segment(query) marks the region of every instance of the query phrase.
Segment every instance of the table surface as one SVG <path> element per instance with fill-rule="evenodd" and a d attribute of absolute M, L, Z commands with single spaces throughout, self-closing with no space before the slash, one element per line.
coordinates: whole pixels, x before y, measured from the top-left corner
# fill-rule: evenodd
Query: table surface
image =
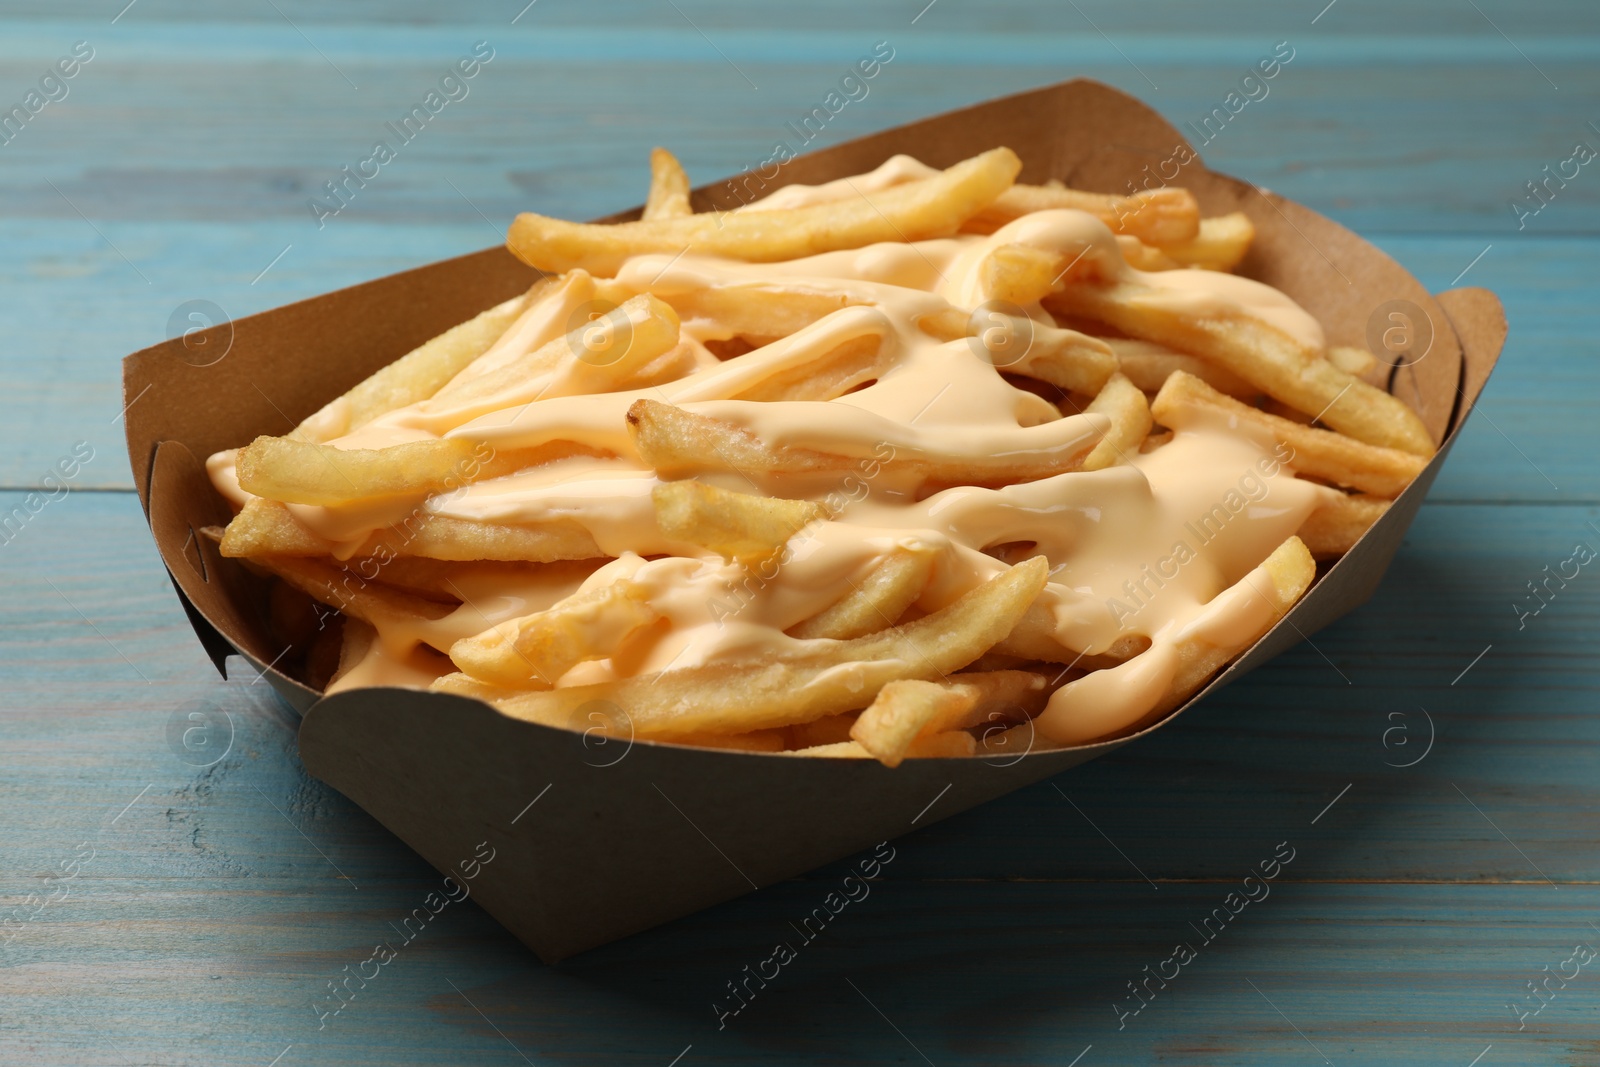
<path fill-rule="evenodd" d="M 403 2 L 11 0 L 0 5 L 0 106 L 20 101 L 80 40 L 94 55 L 0 152 L 0 513 L 24 505 L 60 458 L 93 449 L 76 478 L 0 546 L 0 1063 L 10 1064 L 939 1064 L 1600 1064 L 1600 919 L 1598 576 L 1582 569 L 1534 614 L 1527 585 L 1600 539 L 1595 280 L 1600 237 L 1600 172 L 1550 180 L 1540 209 L 1519 219 L 1510 202 L 1600 137 L 1600 13 L 1591 2 L 1308 0 L 1285 3 L 944 2 L 737 4 L 731 0 Z M 437 883 L 431 869 L 358 808 L 303 772 L 293 717 L 248 670 L 220 681 L 192 636 L 139 513 L 121 440 L 119 356 L 163 338 L 198 299 L 234 317 L 497 242 L 517 209 L 588 218 L 639 202 L 651 144 L 670 144 L 699 181 L 750 166 L 880 40 L 894 59 L 824 131 L 822 144 L 1081 73 L 1135 92 L 1180 125 L 1215 108 L 1256 60 L 1287 40 L 1293 61 L 1204 151 L 1210 165 L 1280 191 L 1362 232 L 1435 290 L 1475 283 L 1501 294 L 1513 328 L 1499 369 L 1375 600 L 1144 743 L 903 838 L 879 882 L 721 1031 L 710 1003 L 842 877 L 842 863 L 552 967 L 541 964 L 472 904 L 450 910 L 323 1028 L 312 1005 Z M 495 57 L 451 107 L 321 229 L 305 204 L 480 40 Z M 1294 855 L 1275 883 L 1136 1014 L 1130 988 L 1285 842 Z M 226 758 L 196 769 L 170 741 L 172 725 L 197 700 L 226 709 L 234 731 Z"/>

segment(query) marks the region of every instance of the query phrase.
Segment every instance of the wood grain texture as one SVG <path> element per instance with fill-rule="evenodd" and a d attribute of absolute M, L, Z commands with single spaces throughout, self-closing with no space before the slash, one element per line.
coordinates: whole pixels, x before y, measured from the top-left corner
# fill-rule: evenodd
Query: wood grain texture
<path fill-rule="evenodd" d="M 1593 407 L 1600 179 L 1586 168 L 1520 231 L 1506 201 L 1594 132 L 1599 16 L 1589 3 L 1178 3 L 821 4 L 492 2 L 200 5 L 184 0 L 101 3 L 16 0 L 0 5 L 0 101 L 16 99 L 77 39 L 97 49 L 79 78 L 1 151 L 0 514 L 9 513 L 78 440 L 96 449 L 71 494 L 44 504 L 0 549 L 0 1062 L 103 1064 L 696 1063 L 1122 1064 L 1599 1064 L 1600 979 L 1589 965 L 1521 1028 L 1508 1005 L 1600 932 L 1596 699 L 1600 582 L 1587 568 L 1534 616 L 1526 584 L 1600 534 Z M 819 145 L 1081 72 L 1139 94 L 1180 125 L 1218 105 L 1249 63 L 1288 39 L 1296 59 L 1204 152 L 1210 164 L 1298 199 L 1371 237 L 1434 290 L 1477 283 L 1501 293 L 1513 331 L 1497 375 L 1374 602 L 1145 742 L 1045 783 L 901 838 L 881 880 L 808 943 L 794 929 L 851 870 L 843 863 L 551 968 L 540 965 L 471 903 L 450 905 L 336 1016 L 314 1007 L 440 884 L 434 872 L 347 801 L 305 776 L 295 753 L 295 718 L 236 659 L 220 681 L 191 635 L 147 534 L 122 455 L 117 358 L 162 336 L 183 301 L 210 300 L 232 317 L 488 244 L 522 208 L 584 218 L 639 202 L 649 146 L 668 143 L 701 179 L 746 167 L 878 39 L 897 49 L 868 96 L 832 120 Z M 466 100 L 453 104 L 321 231 L 304 203 L 478 39 L 497 49 Z M 1296 858 L 1211 944 L 1192 929 L 1285 840 Z M 712 1004 L 786 938 L 799 957 L 720 1030 Z M 1128 988 L 1183 940 L 1199 953 L 1136 1017 Z M 193 712 L 210 718 L 213 765 L 174 744 Z"/>

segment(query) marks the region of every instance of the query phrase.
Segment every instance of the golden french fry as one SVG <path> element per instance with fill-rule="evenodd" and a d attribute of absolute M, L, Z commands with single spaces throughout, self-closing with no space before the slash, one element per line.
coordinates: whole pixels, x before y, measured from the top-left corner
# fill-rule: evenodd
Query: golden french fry
<path fill-rule="evenodd" d="M 782 729 L 755 730 L 741 734 L 724 734 L 708 733 L 687 735 L 675 738 L 673 743 L 688 746 L 754 752 L 779 753 L 786 749 L 786 734 Z"/>
<path fill-rule="evenodd" d="M 627 412 L 628 428 L 641 457 L 664 477 L 678 477 L 713 470 L 733 470 L 747 474 L 847 473 L 860 465 L 860 458 L 800 447 L 768 445 L 740 427 L 656 401 L 640 399 Z M 884 470 L 915 473 L 929 482 L 945 484 L 981 484 L 1032 480 L 1076 469 L 1098 439 L 1098 432 L 1069 425 L 1056 431 L 1062 438 L 1038 449 L 982 456 L 956 456 L 895 446 L 893 454 L 880 463 Z"/>
<path fill-rule="evenodd" d="M 1033 722 L 999 735 L 1010 739 L 1012 751 L 1020 751 L 1031 736 L 1057 744 L 1081 744 L 1120 733 L 1136 725 L 1153 723 L 1185 702 L 1215 674 L 1268 631 L 1308 589 L 1315 576 L 1315 564 L 1304 544 L 1292 536 L 1236 585 L 1220 594 L 1211 603 L 1237 616 L 1221 629 L 1190 625 L 1173 640 L 1171 672 L 1164 692 L 1137 722 L 1119 721 L 1117 707 L 1107 708 L 1093 697 L 1098 687 L 1087 679 L 1069 682 L 1053 695 L 1045 710 Z"/>
<path fill-rule="evenodd" d="M 1039 379 L 1069 391 L 1093 395 L 1101 391 L 1118 368 L 1117 360 L 1109 345 L 1099 339 L 1071 330 L 995 312 L 975 316 L 969 327 L 998 370 Z"/>
<path fill-rule="evenodd" d="M 1113 374 L 1086 409 L 1086 413 L 1106 415 L 1111 421 L 1111 428 L 1083 462 L 1082 469 L 1088 471 L 1103 469 L 1136 454 L 1153 424 L 1151 409 L 1144 393 L 1120 372 Z"/>
<path fill-rule="evenodd" d="M 1240 400 L 1248 400 L 1260 395 L 1260 390 L 1225 368 L 1194 356 L 1185 355 L 1158 343 L 1122 338 L 1107 338 L 1103 340 L 1115 354 L 1122 373 L 1145 393 L 1157 393 L 1171 373 L 1181 370 L 1198 377 L 1220 392 Z"/>
<path fill-rule="evenodd" d="M 948 733 L 976 727 L 988 721 L 1018 721 L 1038 711 L 1045 699 L 1045 681 L 1040 675 L 1019 671 L 1000 671 L 952 676 L 941 682 L 907 679 L 887 683 L 854 723 L 849 735 L 887 766 L 898 766 L 919 739 L 926 740 Z"/>
<path fill-rule="evenodd" d="M 858 586 L 838 601 L 811 618 L 792 627 L 787 631 L 791 637 L 806 639 L 850 639 L 879 631 L 893 625 L 921 594 L 931 574 L 936 554 L 929 549 L 900 546 L 884 557 Z"/>
<path fill-rule="evenodd" d="M 650 154 L 651 180 L 648 197 L 642 215 L 644 220 L 686 216 L 692 213 L 689 201 L 689 182 L 683 167 L 671 152 L 661 147 L 655 147 Z"/>
<path fill-rule="evenodd" d="M 778 288 L 767 285 L 725 285 L 663 293 L 662 298 L 674 307 L 683 321 L 699 320 L 714 323 L 718 332 L 730 336 L 771 338 L 788 336 L 851 304 L 846 294 Z"/>
<path fill-rule="evenodd" d="M 1042 557 L 1011 568 L 939 610 L 910 623 L 851 640 L 810 643 L 760 662 L 717 663 L 630 678 L 607 684 L 574 686 L 507 697 L 495 702 L 508 716 L 560 726 L 575 708 L 590 700 L 606 699 L 623 709 L 640 737 L 666 739 L 705 732 L 736 733 L 811 721 L 854 709 L 886 683 L 899 678 L 937 678 L 964 667 L 1003 637 L 1043 588 L 1049 567 Z"/>
<path fill-rule="evenodd" d="M 972 735 L 960 731 L 915 738 L 902 758 L 962 758 L 975 754 L 977 744 Z M 783 755 L 817 758 L 867 759 L 874 758 L 871 752 L 854 740 L 820 745 L 787 751 Z"/>
<path fill-rule="evenodd" d="M 694 215 L 616 224 L 577 224 L 530 214 L 519 215 L 508 232 L 507 245 L 522 262 L 551 273 L 581 268 L 602 276 L 612 276 L 627 257 L 650 252 L 678 253 L 684 251 L 756 262 L 783 260 L 886 241 L 911 241 L 947 236 L 1011 185 L 1021 165 L 1013 151 L 998 147 L 956 165 L 934 177 L 897 186 L 856 199 L 785 210 Z"/>
<path fill-rule="evenodd" d="M 887 767 L 898 766 L 914 739 L 939 719 L 953 720 L 970 710 L 975 701 L 974 695 L 933 682 L 915 679 L 902 679 L 886 683 L 871 704 L 861 712 L 851 730 L 851 737 Z"/>
<path fill-rule="evenodd" d="M 752 566 L 773 558 L 796 533 L 810 524 L 827 518 L 827 508 L 810 501 L 758 496 L 726 490 L 699 481 L 687 480 L 662 483 L 651 490 L 657 524 L 669 539 L 691 543 Z"/>
<path fill-rule="evenodd" d="M 1367 444 L 1335 432 L 1307 426 L 1265 412 L 1225 396 L 1191 375 L 1178 371 L 1170 376 L 1150 407 L 1157 421 L 1170 428 L 1181 429 L 1206 413 L 1221 413 L 1235 422 L 1253 426 L 1270 433 L 1275 440 L 1288 446 L 1294 454 L 1284 462 L 1299 472 L 1388 499 L 1398 495 L 1426 466 L 1426 459 L 1413 453 Z"/>
<path fill-rule="evenodd" d="M 980 266 L 980 282 L 985 300 L 1028 306 L 1040 300 L 1063 282 L 1065 270 L 1071 263 L 1057 253 L 1021 244 L 1002 244 L 987 255 Z"/>
<path fill-rule="evenodd" d="M 528 305 L 548 288 L 550 279 L 540 279 L 528 293 L 506 301 L 449 330 L 389 364 L 302 422 L 289 436 L 319 444 L 355 431 L 380 415 L 432 396 L 472 361 L 488 350 L 506 331 Z"/>
<path fill-rule="evenodd" d="M 675 347 L 679 341 L 679 318 L 670 305 L 649 294 L 639 294 L 601 314 L 498 369 L 454 384 L 437 395 L 433 404 L 474 413 L 488 403 L 498 406 L 591 393 L 611 392 L 637 372 Z"/>
<path fill-rule="evenodd" d="M 844 342 L 812 362 L 780 371 L 746 389 L 737 391 L 730 399 L 758 401 L 829 401 L 875 379 L 886 368 L 885 347 L 878 336 L 863 336 Z"/>
<path fill-rule="evenodd" d="M 1255 236 L 1255 227 L 1248 217 L 1240 211 L 1226 215 L 1200 220 L 1198 235 L 1191 240 L 1179 241 L 1152 241 L 1163 255 L 1182 266 L 1222 271 L 1232 271 L 1247 255 Z"/>
<path fill-rule="evenodd" d="M 1132 235 L 1149 244 L 1163 244 L 1193 241 L 1202 234 L 1199 205 L 1190 191 L 1172 187 L 1137 192 L 1128 196 L 1087 192 L 1055 184 L 1042 186 L 1014 184 L 962 228 L 968 232 L 991 233 L 1017 218 L 1037 211 L 1066 209 L 1084 211 L 1095 215 L 1115 233 Z"/>
<path fill-rule="evenodd" d="M 1117 235 L 1116 242 L 1124 260 L 1128 266 L 1144 271 L 1161 271 L 1178 269 L 1184 265 L 1166 255 L 1160 248 L 1143 243 L 1137 238 L 1124 235 Z"/>
<path fill-rule="evenodd" d="M 326 605 L 335 608 L 348 617 L 355 618 L 379 627 L 396 622 L 439 619 L 450 613 L 454 607 L 391 588 L 380 582 L 368 581 L 330 562 L 312 558 L 281 556 L 265 556 L 254 559 L 255 563 Z"/>
<path fill-rule="evenodd" d="M 473 460 L 474 446 L 470 441 L 447 439 L 426 439 L 378 449 L 345 449 L 288 438 L 262 436 L 238 451 L 236 463 L 240 487 L 248 493 L 286 502 L 319 505 L 336 505 L 355 500 L 429 494 L 463 482 L 462 473 Z"/>
<path fill-rule="evenodd" d="M 852 712 L 822 718 L 811 722 L 795 724 L 785 728 L 787 740 L 786 748 L 797 749 L 848 742 L 850 738 L 850 731 L 856 715 Z"/>
<path fill-rule="evenodd" d="M 1049 310 L 1101 320 L 1132 336 L 1165 344 L 1223 365 L 1271 396 L 1316 417 L 1338 431 L 1369 444 L 1400 449 L 1426 458 L 1436 450 L 1422 421 L 1398 399 L 1338 369 L 1314 350 L 1238 305 L 1202 316 L 1192 315 L 1182 303 L 1163 300 L 1159 291 L 1133 281 L 1107 284 L 1074 284 L 1049 295 Z"/>
<path fill-rule="evenodd" d="M 1377 497 L 1343 495 L 1318 507 L 1303 523 L 1297 533 L 1315 559 L 1322 560 L 1336 558 L 1345 554 L 1388 509 L 1389 501 Z"/>
<path fill-rule="evenodd" d="M 482 560 L 544 562 L 590 559 L 604 555 L 586 529 L 569 520 L 552 521 L 532 528 L 472 522 L 425 512 L 420 508 L 399 521 L 376 532 L 352 554 L 357 557 L 415 556 L 441 560 L 471 561 Z M 230 557 L 294 556 L 309 557 L 334 555 L 339 546 L 304 529 L 281 502 L 257 498 L 250 500 L 228 526 L 221 544 L 222 555 Z"/>
<path fill-rule="evenodd" d="M 551 687 L 572 667 L 581 661 L 609 656 L 629 636 L 660 618 L 660 613 L 649 604 L 649 588 L 629 580 L 621 579 L 599 587 L 574 594 L 545 611 L 507 620 L 480 634 L 456 641 L 449 649 L 450 658 L 461 671 L 482 682 L 510 688 Z"/>
<path fill-rule="evenodd" d="M 1377 368 L 1377 359 L 1372 353 L 1364 348 L 1349 346 L 1330 346 L 1327 353 L 1327 359 L 1341 370 L 1355 377 L 1363 377 Z"/>

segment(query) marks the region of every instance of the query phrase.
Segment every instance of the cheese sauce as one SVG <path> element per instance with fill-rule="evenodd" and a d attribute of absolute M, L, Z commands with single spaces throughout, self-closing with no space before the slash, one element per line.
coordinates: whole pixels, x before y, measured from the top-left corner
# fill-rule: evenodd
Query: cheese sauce
<path fill-rule="evenodd" d="M 1138 272 L 1126 265 L 1110 230 L 1090 213 L 1060 210 L 1025 215 L 990 235 L 877 245 L 769 265 L 687 255 L 639 255 L 625 262 L 608 291 L 649 292 L 667 301 L 713 289 L 799 292 L 841 298 L 844 307 L 795 333 L 733 358 L 718 361 L 703 346 L 727 337 L 715 321 L 685 316 L 680 333 L 694 369 L 664 385 L 591 395 L 544 396 L 526 381 L 475 396 L 462 385 L 483 381 L 566 331 L 573 313 L 596 295 L 596 282 L 576 271 L 521 315 L 497 344 L 433 398 L 396 410 L 327 442 L 338 448 L 373 448 L 432 437 L 461 438 L 501 452 L 565 440 L 606 451 L 608 457 L 573 457 L 433 496 L 340 507 L 289 506 L 296 520 L 350 556 L 372 532 L 417 510 L 463 520 L 510 525 L 574 521 L 613 559 L 587 574 L 572 567 L 478 589 L 447 617 L 381 626 L 371 653 L 336 685 L 423 685 L 450 665 L 418 646 L 440 649 L 585 588 L 626 577 L 644 586 L 663 621 L 633 634 L 610 656 L 574 666 L 556 685 L 584 684 L 724 660 L 758 658 L 805 644 L 783 633 L 849 594 L 888 554 L 905 548 L 934 555 L 933 575 L 914 611 L 936 611 L 1006 567 L 990 549 L 1047 556 L 1052 574 L 1041 599 L 1068 654 L 1100 654 L 1131 634 L 1150 639 L 1148 651 L 1060 690 L 1039 722 L 1041 734 L 1061 743 L 1089 740 L 1134 725 L 1159 702 L 1176 666 L 1175 642 L 1192 633 L 1214 641 L 1246 640 L 1266 622 L 1262 600 L 1228 590 L 1298 528 L 1332 491 L 1295 478 L 1288 456 L 1238 428 L 1201 417 L 1175 428 L 1170 441 L 1101 471 L 1066 473 L 998 488 L 960 486 L 929 494 L 886 460 L 922 456 L 987 461 L 1087 448 L 1108 428 L 1102 416 L 1071 415 L 1007 381 L 975 339 L 941 342 L 918 322 L 953 309 L 965 317 L 986 302 L 980 263 L 997 246 L 1014 243 L 1090 259 L 1101 278 L 1137 280 L 1161 306 L 1193 315 L 1242 307 L 1308 346 L 1324 344 L 1319 323 L 1285 296 L 1257 282 L 1207 270 Z M 641 397 L 733 422 L 770 444 L 803 446 L 852 457 L 855 468 L 844 478 L 705 470 L 696 476 L 726 489 L 824 501 L 832 516 L 795 535 L 778 563 L 753 572 L 694 545 L 673 542 L 657 528 L 650 495 L 657 475 L 637 457 L 624 414 Z M 844 343 L 865 336 L 881 346 L 877 380 L 833 400 L 758 402 L 735 399 L 753 385 L 821 359 Z M 741 211 L 786 208 L 850 197 L 934 173 L 910 157 L 894 157 L 873 173 L 814 187 L 790 186 Z M 229 452 L 208 461 L 212 481 L 236 507 L 245 503 Z M 1052 317 L 1035 304 L 1023 314 L 1052 327 Z M 346 417 L 332 405 L 321 418 L 335 424 Z"/>

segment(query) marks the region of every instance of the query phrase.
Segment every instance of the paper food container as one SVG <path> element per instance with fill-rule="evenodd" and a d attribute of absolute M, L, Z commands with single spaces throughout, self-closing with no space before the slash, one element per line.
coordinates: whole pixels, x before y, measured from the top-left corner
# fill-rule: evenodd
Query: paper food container
<path fill-rule="evenodd" d="M 327 699 L 270 666 L 278 654 L 262 625 L 258 581 L 194 531 L 230 517 L 202 470 L 205 456 L 265 434 L 278 434 L 417 344 L 527 288 L 537 275 L 499 247 L 303 301 L 139 351 L 123 363 L 132 472 L 157 545 L 197 636 L 220 670 L 231 652 L 244 656 L 303 716 L 298 745 L 307 769 L 364 808 L 442 872 L 494 850 L 471 885 L 479 903 L 546 961 L 554 961 L 845 857 L 1116 749 L 1165 724 L 1108 742 L 1008 757 L 911 760 L 892 770 L 871 760 L 818 760 L 603 739 L 512 719 L 471 698 L 394 688 L 347 691 Z M 1207 216 L 1241 210 L 1255 222 L 1258 238 L 1240 272 L 1284 290 L 1325 324 L 1331 344 L 1365 345 L 1384 357 L 1372 324 L 1426 332 L 1374 380 L 1416 408 L 1441 447 L 1424 471 L 1350 553 L 1329 568 L 1288 616 L 1172 717 L 1365 601 L 1380 581 L 1497 359 L 1507 329 L 1498 300 L 1483 289 L 1457 289 L 1434 296 L 1389 257 L 1340 225 L 1251 184 L 1205 170 L 1196 157 L 1172 181 L 1193 190 Z M 1025 162 L 1021 179 L 1120 193 L 1171 174 L 1190 148 L 1176 129 L 1139 102 L 1095 81 L 1076 80 L 946 114 L 798 158 L 754 190 L 866 172 L 901 151 L 941 168 L 1000 144 L 1013 148 Z M 696 208 L 736 206 L 737 178 L 696 191 Z"/>

